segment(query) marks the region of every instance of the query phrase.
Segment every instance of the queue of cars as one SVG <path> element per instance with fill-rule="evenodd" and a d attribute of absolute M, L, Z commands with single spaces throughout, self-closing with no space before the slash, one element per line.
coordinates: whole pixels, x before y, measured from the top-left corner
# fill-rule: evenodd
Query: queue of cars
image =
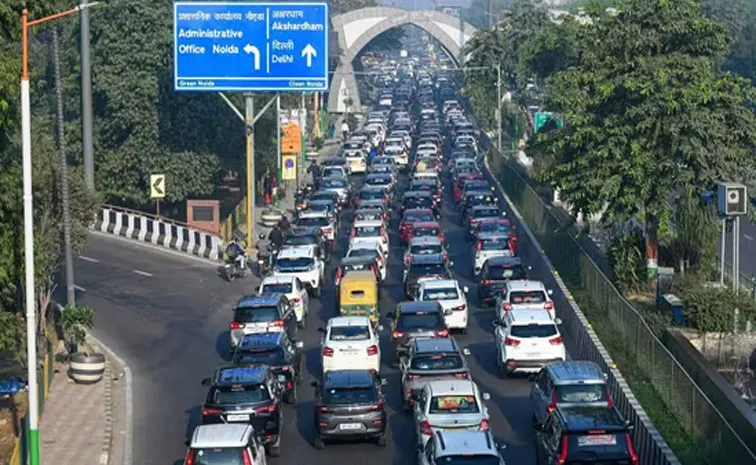
<path fill-rule="evenodd" d="M 517 232 L 499 206 L 494 189 L 484 178 L 475 127 L 467 120 L 453 75 L 419 69 L 409 75 L 402 70 L 382 91 L 379 103 L 345 145 L 341 156 L 324 160 L 320 190 L 309 197 L 275 262 L 273 275 L 264 279 L 256 295 L 242 297 L 235 306 L 229 333 L 232 362 L 202 382 L 209 390 L 202 408 L 202 422 L 188 443 L 186 465 L 233 463 L 248 465 L 265 463 L 265 456 L 280 455 L 286 403 L 296 405 L 302 378 L 302 345 L 297 335 L 307 327 L 310 299 L 322 298 L 321 291 L 332 277 L 325 270 L 340 241 L 346 242 L 333 279 L 337 290 L 334 302 L 325 302 L 324 309 L 333 315 L 321 329 L 319 379 L 310 383 L 316 392 L 313 410 L 314 448 L 323 449 L 330 440 L 353 439 L 374 441 L 380 447 L 387 445 L 388 419 L 387 391 L 400 389 L 405 410 L 413 419 L 418 464 L 503 465 L 505 447 L 494 439 L 488 403 L 491 398 L 474 380 L 466 358 L 471 352 L 457 341 L 472 322 L 469 298 L 495 314 L 493 332 L 497 369 L 504 378 L 524 372 L 532 376 L 531 400 L 539 464 L 556 465 L 595 463 L 610 465 L 638 465 L 630 428 L 614 406 L 602 371 L 592 362 L 568 360 L 550 289 L 529 275 L 530 268 L 518 257 Z M 461 270 L 477 280 L 477 294 L 456 279 L 444 225 L 452 220 L 463 223 L 473 269 Z M 388 278 L 389 262 L 398 247 L 404 248 L 401 260 L 404 299 L 382 315 L 380 290 Z M 400 371 L 399 385 L 390 385 L 381 374 L 389 364 Z M 353 220 L 344 238 L 339 233 L 344 209 Z M 379 147 L 381 154 L 368 161 L 370 148 Z M 233 457 L 235 462 L 211 461 L 215 457 Z M 356 188 L 355 175 L 363 177 L 362 187 Z M 452 208 L 444 208 L 444 201 L 455 203 Z M 388 339 L 382 350 L 381 335 Z"/>

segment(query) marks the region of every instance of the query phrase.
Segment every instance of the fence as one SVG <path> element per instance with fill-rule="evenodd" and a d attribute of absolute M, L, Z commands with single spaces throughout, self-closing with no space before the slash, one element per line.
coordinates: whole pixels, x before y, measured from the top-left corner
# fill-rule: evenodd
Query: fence
<path fill-rule="evenodd" d="M 719 412 L 656 336 L 638 312 L 617 290 L 575 240 L 573 229 L 549 210 L 553 208 L 539 196 L 527 175 L 516 162 L 496 154 L 491 159 L 491 170 L 495 173 L 511 200 L 518 208 L 561 277 L 572 287 L 587 291 L 597 308 L 604 311 L 607 318 L 615 328 L 617 336 L 635 357 L 639 366 L 680 424 L 700 448 L 701 452 L 710 463 L 744 464 L 756 463 L 755 454 Z M 581 341 L 576 341 L 580 357 L 600 362 L 598 351 Z M 632 414 L 620 399 L 617 406 L 633 420 Z M 566 319 L 565 325 L 574 326 Z"/>
<path fill-rule="evenodd" d="M 748 277 L 742 273 L 740 273 L 740 289 L 750 295 L 756 300 L 756 275 L 752 275 L 751 277 Z M 732 266 L 728 263 L 724 263 L 725 276 L 725 280 L 730 280 L 731 283 L 732 275 Z M 721 267 L 721 263 L 717 260 L 717 271 L 719 272 Z"/>
<path fill-rule="evenodd" d="M 53 345 L 48 339 L 47 344 L 47 352 L 42 361 L 38 375 L 38 384 L 39 388 L 38 392 L 39 412 L 40 419 L 43 414 L 45 405 L 45 401 L 48 397 L 54 374 Z M 21 421 L 19 437 L 15 441 L 13 453 L 10 459 L 6 461 L 6 465 L 25 465 L 28 461 L 28 455 L 29 449 L 28 438 L 29 431 L 28 416 L 25 415 Z"/>

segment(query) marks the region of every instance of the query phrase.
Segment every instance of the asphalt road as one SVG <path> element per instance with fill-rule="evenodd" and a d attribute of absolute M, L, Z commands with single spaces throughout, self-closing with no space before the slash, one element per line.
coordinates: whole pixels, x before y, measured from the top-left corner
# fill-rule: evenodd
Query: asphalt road
<path fill-rule="evenodd" d="M 85 289 L 80 294 L 80 301 L 95 306 L 97 313 L 95 334 L 104 340 L 126 360 L 134 372 L 134 462 L 143 465 L 180 465 L 185 452 L 184 439 L 199 420 L 199 408 L 206 391 L 200 384 L 223 359 L 227 347 L 226 336 L 233 303 L 245 292 L 255 288 L 253 278 L 227 283 L 218 276 L 214 266 L 101 236 L 92 236 L 76 266 L 77 285 Z M 398 371 L 385 365 L 381 373 L 388 377 L 390 413 L 389 447 L 379 448 L 372 443 L 328 445 L 322 452 L 312 448 L 313 393 L 309 383 L 320 371 L 320 336 L 316 329 L 337 313 L 333 280 L 329 282 L 320 300 L 313 299 L 308 329 L 301 333 L 306 352 L 306 380 L 299 388 L 300 403 L 295 407 L 286 407 L 281 458 L 268 460 L 272 464 L 307 464 L 359 463 L 363 465 L 416 464 L 416 454 L 412 418 L 402 410 Z M 475 284 L 472 280 L 472 255 L 447 185 L 443 225 L 448 238 L 455 277 L 471 288 L 469 299 L 471 317 L 467 335 L 456 335 L 462 345 L 470 348 L 469 361 L 474 378 L 482 390 L 491 394 L 489 406 L 493 434 L 507 446 L 504 458 L 510 463 L 530 465 L 535 463 L 529 394 L 530 386 L 527 378 L 502 380 L 496 373 L 492 328 L 493 311 L 478 308 Z M 388 279 L 382 289 L 382 311 L 384 315 L 403 297 L 401 252 L 394 232 Z M 520 233 L 520 255 L 534 269 L 530 272 L 536 279 L 549 273 L 540 261 L 527 259 L 540 255 L 525 234 Z M 349 223 L 346 213 L 338 239 L 336 257 L 341 256 L 347 244 Z M 384 329 L 382 352 L 388 357 L 388 331 Z M 393 218 L 392 229 L 397 231 L 399 218 Z M 333 260 L 331 266 L 331 278 L 338 261 Z"/>

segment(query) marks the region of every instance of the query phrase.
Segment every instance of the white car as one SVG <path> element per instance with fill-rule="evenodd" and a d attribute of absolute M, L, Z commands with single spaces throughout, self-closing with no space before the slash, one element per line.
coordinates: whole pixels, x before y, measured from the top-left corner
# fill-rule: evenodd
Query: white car
<path fill-rule="evenodd" d="M 350 238 L 350 248 L 355 244 L 362 242 L 378 242 L 384 257 L 388 257 L 390 248 L 389 243 L 389 234 L 382 221 L 378 220 L 365 220 L 361 221 L 355 221 L 352 230 Z"/>
<path fill-rule="evenodd" d="M 490 400 L 490 395 L 486 393 L 482 394 L 476 384 L 471 380 L 456 379 L 431 381 L 426 384 L 421 395 L 414 405 L 414 414 L 418 443 L 424 446 L 432 435 L 438 431 L 444 431 L 451 430 L 486 431 L 490 429 L 489 416 L 484 400 Z"/>
<path fill-rule="evenodd" d="M 353 316 L 349 317 L 336 317 L 329 319 L 326 328 L 319 329 L 323 334 L 321 355 L 323 372 L 338 370 L 344 370 L 365 369 L 379 372 L 381 363 L 379 333 L 382 327 L 374 329 L 369 319 L 362 316 Z"/>
<path fill-rule="evenodd" d="M 370 242 L 359 242 L 351 245 L 344 258 L 351 257 L 374 257 L 377 263 L 381 281 L 385 280 L 387 276 L 387 257 L 383 255 L 383 253 L 377 241 Z"/>
<path fill-rule="evenodd" d="M 511 249 L 511 240 L 507 234 L 497 233 L 480 233 L 477 237 L 474 247 L 474 251 L 473 270 L 474 276 L 478 276 L 486 261 L 494 257 L 501 257 L 499 256 L 509 257 L 515 255 Z"/>
<path fill-rule="evenodd" d="M 386 148 L 384 152 L 384 156 L 390 156 L 394 159 L 396 164 L 400 167 L 404 167 L 408 166 L 409 160 L 408 152 L 405 148 L 401 147 L 390 146 Z"/>
<path fill-rule="evenodd" d="M 297 246 L 283 248 L 278 255 L 274 267 L 274 276 L 290 276 L 298 278 L 311 292 L 313 296 L 319 297 L 323 286 L 325 271 L 325 266 L 323 262 L 316 254 L 315 247 L 311 246 Z"/>
<path fill-rule="evenodd" d="M 470 288 L 460 286 L 458 280 L 444 279 L 437 279 L 433 280 L 424 280 L 419 283 L 418 289 L 415 298 L 416 301 L 439 301 L 444 312 L 444 317 L 447 327 L 451 330 L 460 330 L 464 333 L 467 329 L 469 312 L 466 296 Z"/>
<path fill-rule="evenodd" d="M 546 288 L 544 284 L 540 281 L 532 280 L 511 280 L 506 282 L 505 286 L 497 297 L 496 306 L 497 317 L 500 321 L 504 319 L 506 313 L 513 310 L 538 310 L 548 314 L 551 319 L 555 318 L 554 307 L 554 303 L 551 297 L 553 291 Z"/>
<path fill-rule="evenodd" d="M 367 169 L 367 165 L 366 156 L 363 150 L 352 150 L 344 152 L 344 156 L 346 163 L 349 168 L 351 174 L 361 173 L 365 173 Z"/>
<path fill-rule="evenodd" d="M 299 213 L 296 222 L 296 226 L 311 227 L 320 227 L 325 238 L 332 243 L 334 242 L 337 228 L 336 220 L 330 216 L 325 210 L 308 211 L 306 210 Z"/>
<path fill-rule="evenodd" d="M 283 294 L 287 297 L 292 306 L 296 316 L 297 322 L 300 328 L 304 328 L 306 323 L 306 318 L 309 314 L 309 296 L 306 288 L 296 276 L 280 276 L 269 276 L 263 279 L 258 290 L 258 294 L 274 294 L 278 293 Z"/>
<path fill-rule="evenodd" d="M 334 177 L 339 178 L 346 178 L 348 175 L 347 168 L 343 166 L 326 166 L 322 168 L 321 175 L 323 179 Z"/>
<path fill-rule="evenodd" d="M 495 342 L 497 358 L 497 366 L 501 375 L 505 376 L 518 372 L 538 372 L 548 363 L 566 360 L 566 352 L 561 334 L 557 326 L 562 322 L 558 319 L 552 319 L 548 312 L 540 310 L 512 310 L 507 312 L 503 319 L 494 321 L 495 329 Z"/>

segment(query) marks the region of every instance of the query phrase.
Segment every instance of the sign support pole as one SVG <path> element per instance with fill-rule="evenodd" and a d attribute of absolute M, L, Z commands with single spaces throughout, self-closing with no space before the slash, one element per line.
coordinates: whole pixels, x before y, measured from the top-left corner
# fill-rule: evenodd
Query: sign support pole
<path fill-rule="evenodd" d="M 160 198 L 156 199 L 156 215 L 159 219 L 160 218 Z"/>
<path fill-rule="evenodd" d="M 721 223 L 722 227 L 720 237 L 721 237 L 720 254 L 720 284 L 724 286 L 725 278 L 725 268 L 726 246 L 726 240 L 727 218 L 723 216 Z"/>
<path fill-rule="evenodd" d="M 246 144 L 247 192 L 247 250 L 251 251 L 253 248 L 255 205 L 255 183 L 252 181 L 255 175 L 254 152 L 254 96 L 248 93 L 245 97 Z"/>
<path fill-rule="evenodd" d="M 282 183 L 282 167 L 281 134 L 281 111 L 280 92 L 276 96 L 276 109 L 277 145 L 277 174 L 276 172 L 277 185 L 280 187 Z"/>

